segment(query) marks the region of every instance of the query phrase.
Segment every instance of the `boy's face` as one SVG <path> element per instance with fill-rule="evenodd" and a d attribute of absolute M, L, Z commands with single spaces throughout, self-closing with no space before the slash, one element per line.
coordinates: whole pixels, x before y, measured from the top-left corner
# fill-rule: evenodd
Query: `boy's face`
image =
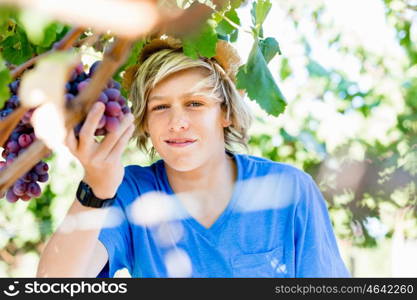
<path fill-rule="evenodd" d="M 178 171 L 187 171 L 192 170 L 202 165 L 215 155 L 224 153 L 225 148 L 223 128 L 230 125 L 221 109 L 221 100 L 202 95 L 210 91 L 206 88 L 198 88 L 198 84 L 207 77 L 207 71 L 200 68 L 193 68 L 175 73 L 161 81 L 151 91 L 148 99 L 145 130 L 149 133 L 154 147 L 165 162 L 172 168 Z"/>

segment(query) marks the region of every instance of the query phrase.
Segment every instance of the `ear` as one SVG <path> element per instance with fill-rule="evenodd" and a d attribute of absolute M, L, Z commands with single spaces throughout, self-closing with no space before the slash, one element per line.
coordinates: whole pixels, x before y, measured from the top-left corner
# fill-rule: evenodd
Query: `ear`
<path fill-rule="evenodd" d="M 232 123 L 233 122 L 225 117 L 222 119 L 222 125 L 223 127 L 227 127 L 231 125 Z"/>
<path fill-rule="evenodd" d="M 149 137 L 149 133 L 147 119 L 145 118 L 144 120 L 143 129 L 146 136 Z"/>

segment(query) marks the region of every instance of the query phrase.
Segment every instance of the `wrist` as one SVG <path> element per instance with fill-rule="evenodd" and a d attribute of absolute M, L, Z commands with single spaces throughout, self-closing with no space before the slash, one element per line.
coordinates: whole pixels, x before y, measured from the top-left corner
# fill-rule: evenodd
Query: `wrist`
<path fill-rule="evenodd" d="M 100 199 L 107 199 L 115 197 L 116 191 L 114 191 L 107 188 L 109 187 L 103 187 L 102 184 L 104 182 L 101 182 L 101 184 L 97 183 L 90 178 L 86 176 L 81 180 L 84 182 L 90 187 L 95 196 L 96 197 Z"/>
<path fill-rule="evenodd" d="M 115 194 L 113 197 L 109 198 L 100 198 L 97 196 L 89 185 L 83 181 L 81 181 L 78 186 L 76 196 L 79 202 L 84 206 L 98 208 L 111 206 L 116 198 Z"/>

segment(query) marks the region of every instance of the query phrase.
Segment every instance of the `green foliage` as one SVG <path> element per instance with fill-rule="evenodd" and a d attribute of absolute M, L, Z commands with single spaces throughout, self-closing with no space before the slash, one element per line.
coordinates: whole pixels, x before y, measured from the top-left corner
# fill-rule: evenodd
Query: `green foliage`
<path fill-rule="evenodd" d="M 277 116 L 284 111 L 286 104 L 284 97 L 275 82 L 272 75 L 267 66 L 267 63 L 257 42 L 255 42 L 249 56 L 248 61 L 245 65 L 240 67 L 237 76 L 237 88 L 246 90 L 250 99 L 255 100 L 265 111 L 274 116 Z"/>
<path fill-rule="evenodd" d="M 254 26 L 254 31 L 256 35 L 262 37 L 262 25 L 264 22 L 272 6 L 271 2 L 268 0 L 260 0 L 258 1 L 254 1 L 252 5 L 251 16 L 252 14 L 252 22 Z"/>
<path fill-rule="evenodd" d="M 8 86 L 11 80 L 10 72 L 9 71 L 6 67 L 2 57 L 0 55 L 0 107 L 3 107 L 4 103 L 10 96 L 10 92 Z"/>
<path fill-rule="evenodd" d="M 4 58 L 9 62 L 16 65 L 21 64 L 31 58 L 35 54 L 34 49 L 28 39 L 26 34 L 23 29 L 18 26 L 16 26 L 15 30 L 15 34 L 8 37 L 0 43 L 0 47 L 2 48 L 2 54 Z"/>
<path fill-rule="evenodd" d="M 279 45 L 278 41 L 274 38 L 270 37 L 267 38 L 259 41 L 259 46 L 266 62 L 267 64 L 274 58 L 277 53 L 281 55 L 282 54 Z"/>
<path fill-rule="evenodd" d="M 183 50 L 184 54 L 196 60 L 199 56 L 209 58 L 215 56 L 216 46 L 217 40 L 218 40 L 216 32 L 214 28 L 216 24 L 212 20 L 208 20 L 202 27 L 199 32 L 190 36 L 185 37 L 182 39 L 183 45 Z"/>

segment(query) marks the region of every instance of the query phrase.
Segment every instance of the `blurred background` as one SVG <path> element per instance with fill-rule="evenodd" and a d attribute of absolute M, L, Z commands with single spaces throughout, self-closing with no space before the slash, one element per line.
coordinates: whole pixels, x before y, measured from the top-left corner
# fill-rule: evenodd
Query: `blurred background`
<path fill-rule="evenodd" d="M 255 121 L 250 131 L 249 154 L 265 157 L 275 161 L 289 163 L 311 174 L 325 196 L 344 261 L 354 277 L 417 277 L 417 208 L 417 1 L 397 0 L 298 0 L 294 1 L 272 1 L 272 9 L 264 24 L 265 36 L 275 37 L 279 42 L 282 53 L 270 62 L 269 67 L 288 102 L 285 112 L 278 117 L 268 116 L 255 102 L 248 101 L 255 115 Z M 43 194 L 39 199 L 27 202 L 19 201 L 15 204 L 0 199 L 0 277 L 35 277 L 40 250 L 63 219 L 74 198 L 78 182 L 83 176 L 81 165 L 63 148 L 49 159 L 51 180 L 43 187 Z M 124 155 L 124 164 L 148 165 L 152 162 L 131 143 Z M 251 37 L 242 30 L 235 45 L 243 58 L 248 56 L 252 42 Z M 238 10 L 242 29 L 250 28 L 250 7 L 249 2 Z M 103 54 L 87 47 L 83 51 L 83 62 L 89 66 Z M 129 276 L 124 271 L 118 276 Z"/>

